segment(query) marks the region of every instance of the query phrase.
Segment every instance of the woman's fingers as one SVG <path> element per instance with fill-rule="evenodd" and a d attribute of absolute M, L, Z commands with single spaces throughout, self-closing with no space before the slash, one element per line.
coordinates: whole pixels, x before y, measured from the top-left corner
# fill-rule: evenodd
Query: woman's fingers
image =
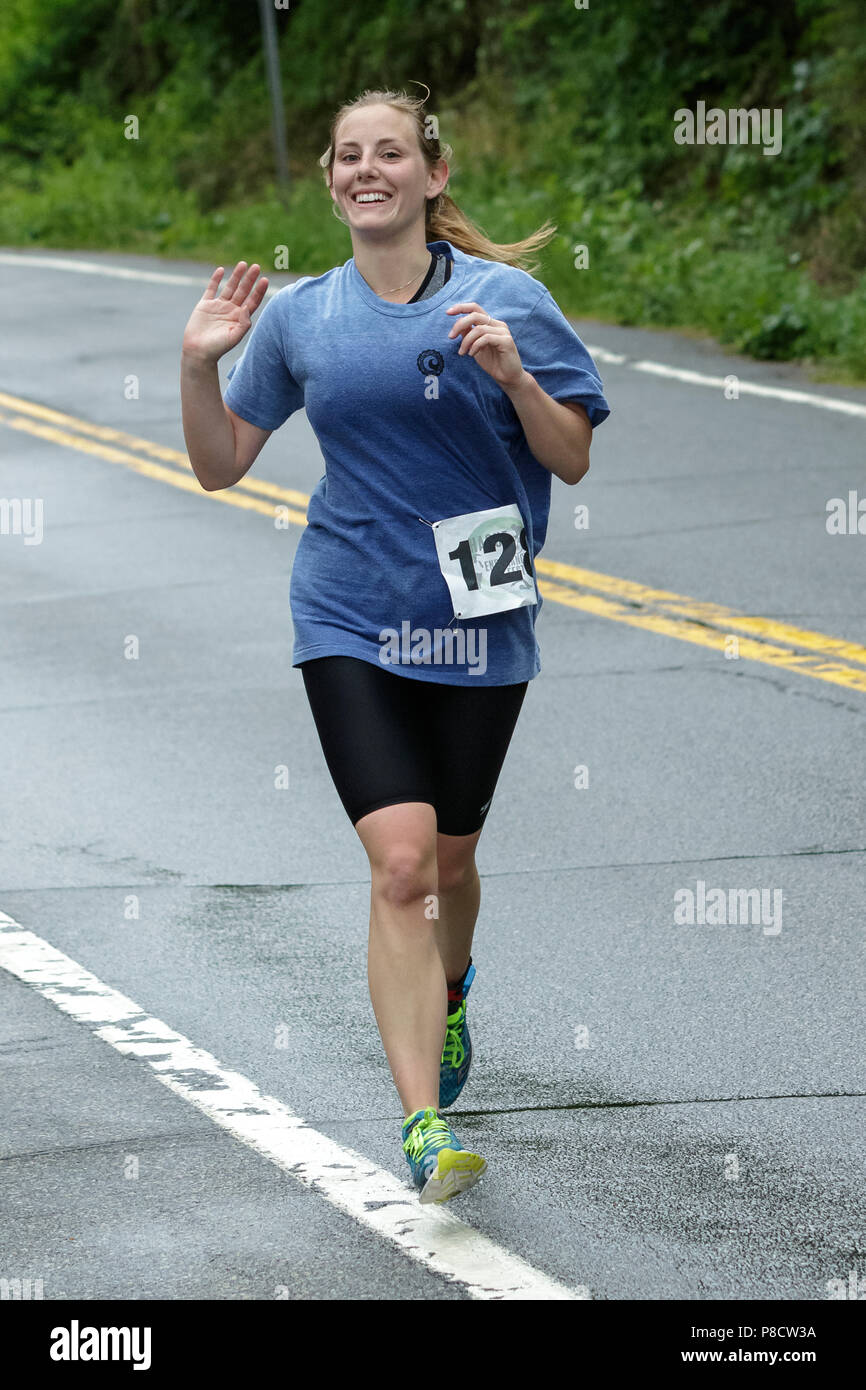
<path fill-rule="evenodd" d="M 252 267 L 248 267 L 245 261 L 238 262 L 226 287 L 226 297 L 236 303 L 241 303 L 246 296 L 244 285 Z"/>
<path fill-rule="evenodd" d="M 446 312 L 450 314 L 461 312 L 465 313 L 474 311 L 478 312 L 485 313 L 481 306 L 476 301 L 469 301 L 465 302 L 460 302 L 449 306 Z"/>
<path fill-rule="evenodd" d="M 474 325 L 496 323 L 484 308 L 474 301 L 451 305 L 446 311 L 449 315 L 460 312 L 466 315 L 455 322 L 449 333 L 449 338 L 465 332 Z"/>
<path fill-rule="evenodd" d="M 240 281 L 243 272 L 242 268 L 247 264 L 244 262 L 238 262 L 234 268 L 225 285 L 222 289 L 218 297 L 222 299 L 231 299 Z"/>
<path fill-rule="evenodd" d="M 218 293 L 219 284 L 224 272 L 224 267 L 218 267 L 211 276 L 203 296 L 203 300 L 213 300 L 218 299 L 245 308 L 252 314 L 258 306 L 266 291 L 269 283 L 266 276 L 258 280 L 260 269 L 258 262 L 248 266 L 245 261 L 239 261 L 235 266 L 221 293 Z"/>
<path fill-rule="evenodd" d="M 263 276 L 254 286 L 250 292 L 248 297 L 244 303 L 244 306 L 251 316 L 259 305 L 265 294 L 269 283 L 267 277 Z"/>
<path fill-rule="evenodd" d="M 215 299 L 218 287 L 224 272 L 224 267 L 220 266 L 214 271 L 209 280 L 203 295 L 202 299 Z"/>
<path fill-rule="evenodd" d="M 247 281 L 247 288 L 252 284 L 258 271 L 259 267 L 255 265 L 248 267 L 246 261 L 239 261 L 235 266 L 222 292 L 220 297 L 240 304 L 246 296 L 246 290 L 242 288 Z"/>
<path fill-rule="evenodd" d="M 482 336 L 496 342 L 510 341 L 510 334 L 504 325 L 500 326 L 494 321 L 490 324 L 482 323 L 472 326 L 464 335 L 457 355 L 465 355 Z"/>
<path fill-rule="evenodd" d="M 486 346 L 501 346 L 504 341 L 504 339 L 482 331 L 481 336 L 474 339 L 470 345 L 467 354 L 474 357 L 477 351 Z"/>
<path fill-rule="evenodd" d="M 260 266 L 255 262 L 242 274 L 234 291 L 230 297 L 236 303 L 240 305 L 244 303 L 253 287 L 260 272 Z"/>

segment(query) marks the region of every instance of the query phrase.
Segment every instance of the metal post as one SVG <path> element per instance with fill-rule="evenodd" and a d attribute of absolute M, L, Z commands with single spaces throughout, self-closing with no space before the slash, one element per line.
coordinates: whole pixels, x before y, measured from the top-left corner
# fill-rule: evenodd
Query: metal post
<path fill-rule="evenodd" d="M 289 173 L 284 111 L 282 102 L 280 74 L 273 0 L 259 0 L 265 64 L 272 105 L 272 128 L 277 186 L 284 202 L 288 203 L 289 183 Z"/>

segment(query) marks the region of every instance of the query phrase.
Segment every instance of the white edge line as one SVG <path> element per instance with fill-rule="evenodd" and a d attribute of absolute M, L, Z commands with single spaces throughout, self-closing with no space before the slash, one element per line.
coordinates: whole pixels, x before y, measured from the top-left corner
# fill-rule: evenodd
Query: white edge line
<path fill-rule="evenodd" d="M 21 266 L 22 264 L 57 270 L 61 270 L 131 280 L 140 280 L 149 282 L 202 285 L 202 277 L 174 273 L 149 271 L 135 268 L 101 265 L 96 263 L 55 257 L 31 255 L 17 255 L 0 252 L 0 264 Z"/>
<path fill-rule="evenodd" d="M 0 965 L 123 1054 L 146 1063 L 161 1082 L 233 1135 L 355 1220 L 380 1235 L 422 1265 L 458 1284 L 474 1299 L 501 1301 L 566 1301 L 590 1298 L 588 1288 L 567 1288 L 494 1243 L 443 1209 L 421 1207 L 414 1189 L 368 1159 L 313 1129 L 279 1100 L 262 1094 L 250 1079 L 222 1067 L 215 1058 L 160 1021 L 4 913 L 0 912 Z"/>
<path fill-rule="evenodd" d="M 199 286 L 203 294 L 207 282 L 206 275 L 190 275 L 178 273 L 149 271 L 137 268 L 120 267 L 50 256 L 22 255 L 0 252 L 0 265 L 37 265 L 44 268 L 96 275 L 127 280 L 139 280 L 145 282 Z M 286 287 L 269 284 L 264 299 Z"/>
<path fill-rule="evenodd" d="M 729 383 L 731 377 L 735 378 L 738 393 L 777 399 L 796 404 L 803 404 L 838 412 L 861 418 L 866 418 L 866 405 L 789 388 L 762 385 L 742 379 L 734 370 L 726 377 L 714 376 L 685 369 L 676 368 L 650 360 L 628 361 L 625 355 L 610 353 L 604 349 L 587 345 L 587 351 L 601 362 L 616 365 L 626 364 L 630 369 L 681 381 L 690 384 L 722 389 Z"/>
<path fill-rule="evenodd" d="M 587 351 L 591 353 L 598 361 L 605 364 L 620 365 L 624 364 L 627 360 L 626 355 L 609 351 L 609 350 L 596 345 L 591 346 L 587 344 Z"/>
<path fill-rule="evenodd" d="M 106 265 L 58 257 L 0 251 L 0 264 L 20 266 L 24 264 L 37 265 L 47 268 L 130 280 L 199 286 L 203 293 L 206 282 L 203 277 Z M 866 418 L 866 405 L 789 388 L 765 386 L 743 380 L 738 376 L 739 393 L 779 399 L 795 404 L 803 404 L 843 413 L 860 418 Z M 676 379 L 691 384 L 723 388 L 726 379 L 668 366 L 651 360 L 629 361 L 627 355 L 615 353 L 601 347 L 587 345 L 587 351 L 601 363 L 627 366 L 631 369 Z M 287 287 L 269 284 L 264 299 Z"/>

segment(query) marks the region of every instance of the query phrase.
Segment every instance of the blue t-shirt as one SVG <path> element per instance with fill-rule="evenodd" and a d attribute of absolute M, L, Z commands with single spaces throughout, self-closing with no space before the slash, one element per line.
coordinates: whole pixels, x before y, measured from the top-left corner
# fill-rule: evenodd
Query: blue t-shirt
<path fill-rule="evenodd" d="M 534 625 L 543 601 L 476 618 L 456 619 L 450 590 L 440 566 L 431 522 L 516 503 L 533 560 L 547 536 L 552 475 L 531 453 L 517 413 L 501 387 L 467 354 L 458 357 L 461 337 L 447 338 L 459 316 L 445 313 L 450 305 L 472 301 L 508 325 L 524 366 L 553 399 L 582 403 L 594 428 L 610 414 L 595 363 L 545 287 L 525 271 L 464 253 L 444 240 L 428 246 L 453 258 L 452 277 L 437 293 L 412 303 L 389 303 L 373 293 L 351 259 L 319 277 L 303 277 L 268 299 L 249 335 L 244 352 L 229 372 L 224 401 L 239 416 L 265 430 L 277 430 L 293 412 L 305 407 L 327 469 L 311 497 L 292 572 L 290 599 L 295 635 L 292 665 L 334 654 L 352 655 L 410 677 L 457 685 L 504 685 L 532 679 L 541 669 Z M 453 640 L 460 626 L 468 628 L 462 646 Z"/>

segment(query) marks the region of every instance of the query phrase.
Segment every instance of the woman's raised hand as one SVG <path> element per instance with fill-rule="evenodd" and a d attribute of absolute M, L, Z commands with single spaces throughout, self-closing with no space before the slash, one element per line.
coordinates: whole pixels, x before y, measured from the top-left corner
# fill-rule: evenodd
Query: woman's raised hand
<path fill-rule="evenodd" d="M 212 275 L 202 297 L 193 310 L 184 332 L 182 350 L 187 356 L 215 362 L 239 343 L 251 327 L 251 317 L 261 302 L 268 285 L 267 277 L 263 276 L 259 279 L 260 266 L 255 263 L 247 268 L 245 261 L 239 261 L 220 294 L 218 289 L 225 267 L 218 267 Z"/>

